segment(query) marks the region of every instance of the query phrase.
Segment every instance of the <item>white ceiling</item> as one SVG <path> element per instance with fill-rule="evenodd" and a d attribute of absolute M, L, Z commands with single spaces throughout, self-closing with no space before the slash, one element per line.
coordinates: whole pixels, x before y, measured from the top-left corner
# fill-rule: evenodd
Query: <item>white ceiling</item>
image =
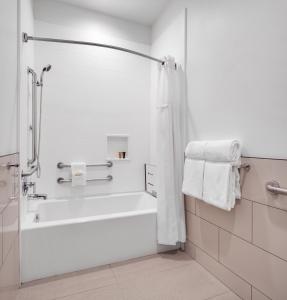
<path fill-rule="evenodd" d="M 157 18 L 163 10 L 165 6 L 170 0 L 56 0 L 58 1 L 89 9 L 94 10 L 110 15 L 128 20 L 133 21 L 147 25 L 152 25 Z"/>

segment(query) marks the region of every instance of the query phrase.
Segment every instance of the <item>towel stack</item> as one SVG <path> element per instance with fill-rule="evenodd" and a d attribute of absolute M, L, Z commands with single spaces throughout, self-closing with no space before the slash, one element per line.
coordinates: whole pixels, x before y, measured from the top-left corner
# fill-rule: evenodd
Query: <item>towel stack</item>
<path fill-rule="evenodd" d="M 235 200 L 241 198 L 240 185 L 240 178 L 238 169 L 240 165 L 241 149 L 239 141 L 235 140 L 223 140 L 221 141 L 200 141 L 190 142 L 187 147 L 185 153 L 186 157 L 184 170 L 183 193 L 187 195 L 192 196 L 205 202 L 225 210 L 230 211 L 235 205 Z"/>

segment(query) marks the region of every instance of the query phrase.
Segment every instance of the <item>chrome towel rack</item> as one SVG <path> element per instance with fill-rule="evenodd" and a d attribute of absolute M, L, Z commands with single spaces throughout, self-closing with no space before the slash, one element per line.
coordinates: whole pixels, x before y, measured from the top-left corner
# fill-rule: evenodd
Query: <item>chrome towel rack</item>
<path fill-rule="evenodd" d="M 111 181 L 113 180 L 113 176 L 111 175 L 106 176 L 108 177 L 98 178 L 92 179 L 88 179 L 87 182 L 105 181 Z M 67 179 L 62 178 L 58 178 L 57 181 L 58 184 L 71 183 L 72 181 L 71 179 L 65 180 Z"/>
<path fill-rule="evenodd" d="M 109 168 L 113 166 L 113 162 L 108 160 L 106 163 L 90 164 L 87 165 L 87 167 L 109 167 Z M 71 165 L 69 164 L 65 164 L 61 162 L 60 161 L 57 165 L 57 168 L 61 169 L 66 168 L 71 168 Z"/>
<path fill-rule="evenodd" d="M 270 192 L 275 195 L 287 195 L 287 189 L 285 188 L 280 187 L 280 184 L 276 181 L 271 181 L 266 183 L 266 189 Z"/>

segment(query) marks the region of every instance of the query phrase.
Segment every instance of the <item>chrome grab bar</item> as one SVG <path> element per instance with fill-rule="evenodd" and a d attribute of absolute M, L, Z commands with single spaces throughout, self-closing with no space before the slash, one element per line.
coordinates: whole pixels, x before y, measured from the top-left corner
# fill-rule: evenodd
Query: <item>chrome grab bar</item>
<path fill-rule="evenodd" d="M 87 182 L 103 181 L 111 181 L 113 180 L 113 176 L 112 175 L 108 175 L 107 177 L 102 178 L 88 179 Z M 58 178 L 57 181 L 58 184 L 69 183 L 70 183 L 73 181 L 70 179 L 67 180 L 63 178 Z"/>
<path fill-rule="evenodd" d="M 113 162 L 111 161 L 107 161 L 106 163 L 92 164 L 88 164 L 87 167 L 102 167 L 106 166 L 107 167 L 111 167 L 113 166 Z M 66 168 L 71 168 L 71 165 L 69 164 L 65 164 L 61 162 L 60 161 L 57 165 L 57 168 L 61 169 Z"/>
<path fill-rule="evenodd" d="M 266 183 L 266 189 L 270 192 L 275 195 L 279 195 L 279 194 L 283 195 L 287 195 L 287 189 L 285 188 L 280 187 L 280 184 L 276 181 L 271 181 Z"/>

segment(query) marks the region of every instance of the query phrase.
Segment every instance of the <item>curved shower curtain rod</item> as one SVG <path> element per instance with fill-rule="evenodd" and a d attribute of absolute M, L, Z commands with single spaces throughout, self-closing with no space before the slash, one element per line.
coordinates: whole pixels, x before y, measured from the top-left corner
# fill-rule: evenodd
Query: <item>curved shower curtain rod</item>
<path fill-rule="evenodd" d="M 73 44 L 80 45 L 95 46 L 99 47 L 112 49 L 120 51 L 129 53 L 149 59 L 157 62 L 162 64 L 166 63 L 163 60 L 156 58 L 153 57 L 139 52 L 125 48 L 106 44 L 96 43 L 83 41 L 71 40 L 62 39 L 48 38 L 30 36 L 26 33 L 22 33 L 23 38 L 23 42 L 28 42 L 29 40 L 34 41 L 39 41 L 57 43 Z"/>

